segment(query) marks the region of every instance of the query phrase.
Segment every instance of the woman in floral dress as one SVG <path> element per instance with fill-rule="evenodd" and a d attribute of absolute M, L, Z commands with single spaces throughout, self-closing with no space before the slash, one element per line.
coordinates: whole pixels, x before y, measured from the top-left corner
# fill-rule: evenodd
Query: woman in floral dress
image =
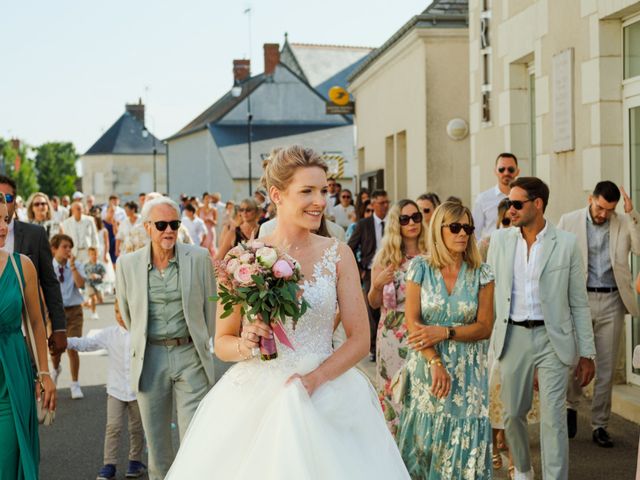
<path fill-rule="evenodd" d="M 488 388 L 487 349 L 493 323 L 493 275 L 489 266 L 483 263 L 474 238 L 471 212 L 460 203 L 447 201 L 437 208 L 431 220 L 428 235 L 429 255 L 417 257 L 411 261 L 406 278 L 405 316 L 409 332 L 408 341 L 410 348 L 406 365 L 406 390 L 398 430 L 397 441 L 407 467 L 413 479 L 492 479 L 491 446 L 491 427 L 488 416 Z"/>
<path fill-rule="evenodd" d="M 426 253 L 426 231 L 422 223 L 422 216 L 416 203 L 411 200 L 401 200 L 389 211 L 382 247 L 374 259 L 372 274 L 371 288 L 368 294 L 368 299 L 372 309 L 381 308 L 381 320 L 377 331 L 376 356 L 376 385 L 387 424 L 392 434 L 396 434 L 401 406 L 392 400 L 391 380 L 395 374 L 404 364 L 407 355 L 406 330 L 404 310 L 405 286 L 405 275 L 411 258 Z"/>

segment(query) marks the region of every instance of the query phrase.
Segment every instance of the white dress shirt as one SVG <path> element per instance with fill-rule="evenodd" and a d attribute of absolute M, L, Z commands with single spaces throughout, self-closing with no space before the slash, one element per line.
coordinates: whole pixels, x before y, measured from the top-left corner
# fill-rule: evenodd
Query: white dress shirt
<path fill-rule="evenodd" d="M 120 326 L 116 325 L 101 330 L 91 337 L 71 337 L 67 339 L 69 349 L 84 352 L 106 349 L 108 353 L 109 363 L 107 385 L 107 393 L 117 399 L 126 402 L 136 401 L 136 396 L 130 386 L 130 335 L 128 331 Z"/>
<path fill-rule="evenodd" d="M 540 299 L 539 281 L 541 272 L 542 241 L 547 231 L 547 224 L 538 234 L 535 241 L 532 245 L 527 256 L 527 244 L 522 234 L 518 237 L 515 254 L 514 263 L 511 306 L 510 318 L 516 322 L 520 322 L 528 320 L 544 320 Z"/>
<path fill-rule="evenodd" d="M 53 211 L 52 214 L 52 220 L 57 223 L 59 224 L 69 217 L 69 210 L 65 207 L 61 205 L 59 205 L 58 209 Z"/>
<path fill-rule="evenodd" d="M 5 239 L 5 244 L 2 250 L 10 254 L 14 253 L 15 244 L 15 240 L 14 231 L 15 221 L 12 220 L 8 227 L 8 231 L 7 235 Z"/>
<path fill-rule="evenodd" d="M 355 212 L 355 208 L 353 205 L 349 205 L 346 207 L 339 203 L 340 204 L 335 205 L 332 210 L 334 218 L 335 223 L 346 229 L 353 221 L 348 217 Z"/>
<path fill-rule="evenodd" d="M 476 198 L 472 213 L 474 224 L 476 228 L 476 235 L 478 240 L 489 237 L 496 227 L 498 213 L 497 209 L 501 200 L 508 196 L 502 193 L 497 185 L 489 189 L 480 193 Z"/>
<path fill-rule="evenodd" d="M 63 232 L 72 238 L 74 245 L 72 251 L 73 255 L 81 261 L 84 262 L 88 261 L 88 256 L 87 249 L 91 246 L 98 248 L 98 239 L 97 230 L 94 218 L 83 214 L 78 222 L 73 216 L 66 219 L 61 225 Z"/>
<path fill-rule="evenodd" d="M 194 219 L 192 220 L 186 215 L 182 217 L 182 223 L 187 230 L 189 234 L 195 245 L 200 246 L 207 233 L 207 229 L 205 223 L 200 217 L 194 216 Z"/>

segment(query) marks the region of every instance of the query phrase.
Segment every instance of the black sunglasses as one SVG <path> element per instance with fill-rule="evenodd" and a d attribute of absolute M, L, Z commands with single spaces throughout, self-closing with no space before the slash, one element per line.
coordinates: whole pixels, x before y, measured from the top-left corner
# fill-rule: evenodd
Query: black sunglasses
<path fill-rule="evenodd" d="M 416 224 L 420 224 L 418 223 L 422 222 L 423 217 L 421 213 L 419 212 L 415 212 L 414 214 L 410 215 L 400 215 L 399 218 L 399 222 L 401 226 L 405 226 L 409 224 L 410 220 L 411 220 Z"/>
<path fill-rule="evenodd" d="M 508 167 L 499 167 L 498 170 L 499 173 L 504 173 L 505 170 L 512 174 L 516 172 L 516 168 L 512 166 Z"/>
<path fill-rule="evenodd" d="M 351 199 L 351 196 L 349 195 L 342 195 L 341 198 L 350 199 Z"/>
<path fill-rule="evenodd" d="M 45 202 L 35 202 L 32 204 L 34 207 L 47 206 L 47 203 Z"/>
<path fill-rule="evenodd" d="M 369 208 L 365 210 L 365 213 L 373 213 L 374 211 L 373 209 L 369 209 Z"/>
<path fill-rule="evenodd" d="M 429 214 L 431 212 L 431 208 L 423 208 L 422 210 L 424 214 Z"/>
<path fill-rule="evenodd" d="M 468 236 L 472 235 L 475 229 L 475 226 L 466 223 L 464 224 L 457 222 L 449 224 L 443 224 L 441 228 L 448 227 L 452 234 L 458 234 L 462 229 Z"/>
<path fill-rule="evenodd" d="M 178 230 L 181 224 L 181 220 L 174 220 L 172 221 L 159 221 L 153 222 L 157 230 L 162 232 L 166 230 L 168 226 L 174 231 Z"/>
<path fill-rule="evenodd" d="M 524 206 L 525 203 L 534 201 L 530 199 L 522 201 L 518 200 L 512 200 L 506 199 L 508 200 L 504 203 L 506 204 L 506 208 L 509 209 L 512 207 L 516 210 L 521 210 Z"/>
<path fill-rule="evenodd" d="M 507 217 L 503 217 L 505 218 L 502 218 L 501 223 L 504 226 L 510 226 L 512 220 Z"/>

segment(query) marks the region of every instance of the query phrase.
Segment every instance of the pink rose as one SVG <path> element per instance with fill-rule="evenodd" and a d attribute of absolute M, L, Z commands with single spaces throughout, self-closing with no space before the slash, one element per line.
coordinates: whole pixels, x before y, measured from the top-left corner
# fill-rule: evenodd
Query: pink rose
<path fill-rule="evenodd" d="M 249 245 L 251 248 L 257 250 L 266 246 L 265 245 L 263 242 L 253 240 Z"/>
<path fill-rule="evenodd" d="M 254 281 L 251 277 L 255 274 L 255 267 L 252 265 L 246 265 L 242 264 L 235 271 L 233 275 L 235 280 L 242 286 L 250 286 L 254 285 Z"/>
<path fill-rule="evenodd" d="M 243 247 L 239 245 L 230 249 L 226 256 L 233 257 L 239 257 L 244 251 Z"/>
<path fill-rule="evenodd" d="M 227 264 L 226 268 L 226 272 L 231 275 L 233 275 L 240 265 L 239 259 L 233 258 Z"/>
<path fill-rule="evenodd" d="M 293 270 L 289 264 L 286 260 L 281 259 L 276 261 L 272 268 L 273 273 L 276 278 L 282 278 L 289 279 L 293 274 Z"/>

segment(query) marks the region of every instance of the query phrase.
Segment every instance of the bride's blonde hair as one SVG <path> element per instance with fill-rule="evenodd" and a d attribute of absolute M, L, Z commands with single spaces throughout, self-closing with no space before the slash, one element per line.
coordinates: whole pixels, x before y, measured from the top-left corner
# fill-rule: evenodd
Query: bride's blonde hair
<path fill-rule="evenodd" d="M 274 187 L 281 191 L 286 190 L 298 168 L 319 167 L 327 174 L 328 168 L 321 156 L 312 149 L 304 147 L 300 145 L 294 145 L 284 148 L 278 148 L 273 150 L 270 156 L 263 164 L 264 172 L 261 183 L 268 193 L 271 187 Z"/>

